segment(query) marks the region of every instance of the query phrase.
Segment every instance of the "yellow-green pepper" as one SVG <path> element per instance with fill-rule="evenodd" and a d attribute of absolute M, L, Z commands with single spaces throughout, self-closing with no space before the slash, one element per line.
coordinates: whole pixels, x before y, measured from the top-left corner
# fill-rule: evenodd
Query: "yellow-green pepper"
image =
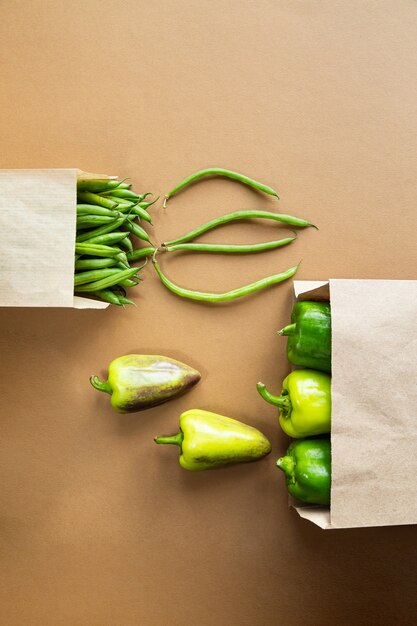
<path fill-rule="evenodd" d="M 158 355 L 147 355 L 131 354 L 116 358 L 108 365 L 108 381 L 101 381 L 96 375 L 89 378 L 94 389 L 111 394 L 111 406 L 119 413 L 127 413 L 141 411 L 163 403 L 187 391 L 199 381 L 201 377 L 200 373 L 191 367 L 174 359 Z"/>
<path fill-rule="evenodd" d="M 299 438 L 329 433 L 331 429 L 331 377 L 326 373 L 308 369 L 292 371 L 283 381 L 281 395 L 275 396 L 268 391 L 263 383 L 257 383 L 258 392 L 265 400 L 279 408 L 279 422 L 282 429 L 289 437 Z"/>
<path fill-rule="evenodd" d="M 174 444 L 180 446 L 179 461 L 182 468 L 192 471 L 211 469 L 233 463 L 255 461 L 270 453 L 271 445 L 267 438 L 257 429 L 234 419 L 200 409 L 192 409 L 181 414 L 179 419 L 180 431 L 177 435 L 156 437 L 155 442 L 159 444 Z"/>

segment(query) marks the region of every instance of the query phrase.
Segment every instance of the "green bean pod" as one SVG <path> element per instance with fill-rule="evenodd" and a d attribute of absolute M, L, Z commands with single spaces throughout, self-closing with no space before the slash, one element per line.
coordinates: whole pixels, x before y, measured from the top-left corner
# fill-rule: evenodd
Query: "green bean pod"
<path fill-rule="evenodd" d="M 115 268 L 106 268 L 104 269 L 94 269 L 87 271 L 82 272 L 75 274 L 74 279 L 74 286 L 78 286 L 82 284 L 90 283 L 97 280 L 110 276 L 114 275 L 115 273 L 119 273 L 119 270 Z"/>
<path fill-rule="evenodd" d="M 297 237 L 291 237 L 278 240 L 254 244 L 237 245 L 225 244 L 187 243 L 183 243 L 164 247 L 167 252 L 182 251 L 190 251 L 208 253 L 224 253 L 228 254 L 243 253 L 255 253 L 275 249 L 292 243 Z"/>
<path fill-rule="evenodd" d="M 143 208 L 138 205 L 135 205 L 132 210 L 139 218 L 144 220 L 148 222 L 148 223 L 152 225 L 152 219 L 150 215 L 147 211 L 147 210 Z"/>
<path fill-rule="evenodd" d="M 135 206 L 136 202 L 132 202 L 128 200 L 115 197 L 111 196 L 105 196 L 105 198 L 116 203 L 117 203 L 117 208 L 118 212 L 122 208 L 127 209 L 131 208 Z"/>
<path fill-rule="evenodd" d="M 81 285 L 77 288 L 77 292 L 95 292 L 112 286 L 117 284 L 126 279 L 133 277 L 138 271 L 137 267 L 126 270 L 119 271 L 111 276 L 108 276 L 99 280 L 89 283 Z"/>
<path fill-rule="evenodd" d="M 129 304 L 136 306 L 135 302 L 121 295 L 118 295 L 119 301 L 120 305 Z"/>
<path fill-rule="evenodd" d="M 120 285 L 124 287 L 133 287 L 138 285 L 140 281 L 138 278 L 138 280 L 128 279 L 124 279 L 119 282 Z"/>
<path fill-rule="evenodd" d="M 166 206 L 168 199 L 189 185 L 198 181 L 205 177 L 212 177 L 216 176 L 225 177 L 242 183 L 254 189 L 276 197 L 278 200 L 279 197 L 276 191 L 272 188 L 260 182 L 234 171 L 222 168 L 208 168 L 196 172 L 185 178 L 179 183 L 165 196 L 164 207 Z"/>
<path fill-rule="evenodd" d="M 76 241 L 81 243 L 86 241 L 92 238 L 103 235 L 116 230 L 126 221 L 127 217 L 128 216 L 124 215 L 119 218 L 115 219 L 113 223 L 111 223 L 104 225 L 86 233 L 81 234 L 76 236 Z"/>
<path fill-rule="evenodd" d="M 128 235 L 120 241 L 120 245 L 128 254 L 133 252 L 133 246 L 131 241 L 129 237 L 129 233 L 127 231 L 126 235 Z"/>
<path fill-rule="evenodd" d="M 121 181 L 113 179 L 78 179 L 77 182 L 77 192 L 82 192 L 86 191 L 96 193 L 106 191 L 114 190 L 119 188 L 127 178 Z"/>
<path fill-rule="evenodd" d="M 135 193 L 129 189 L 119 189 L 107 191 L 102 192 L 99 194 L 105 197 L 110 196 L 122 199 L 130 200 L 135 202 L 140 200 L 141 196 Z"/>
<path fill-rule="evenodd" d="M 159 266 L 156 260 L 156 256 L 154 253 L 153 264 L 155 269 L 163 285 L 173 293 L 181 297 L 199 301 L 214 303 L 231 301 L 236 299 L 259 291 L 265 288 L 284 281 L 295 275 L 299 267 L 300 263 L 279 274 L 272 275 L 230 291 L 222 293 L 207 293 L 183 288 L 175 284 L 164 275 Z"/>
<path fill-rule="evenodd" d="M 121 253 L 119 248 L 99 244 L 77 243 L 75 245 L 75 254 L 94 256 L 105 257 L 114 257 L 119 259 Z"/>
<path fill-rule="evenodd" d="M 91 293 L 103 301 L 119 306 L 123 306 L 122 305 L 121 297 L 119 296 L 110 289 L 102 289 L 102 290 L 94 292 Z"/>
<path fill-rule="evenodd" d="M 121 246 L 124 240 L 129 237 L 129 232 L 120 231 L 113 232 L 98 236 L 87 239 L 88 243 L 95 244 L 100 244 L 111 245 L 119 243 Z"/>
<path fill-rule="evenodd" d="M 77 192 L 77 203 L 92 204 L 106 208 L 110 209 L 114 209 L 118 206 L 118 202 L 113 201 L 109 199 L 88 191 Z"/>
<path fill-rule="evenodd" d="M 81 259 L 75 261 L 75 270 L 89 270 L 107 268 L 107 267 L 116 266 L 118 262 L 116 258 L 107 258 L 103 258 Z"/>
<path fill-rule="evenodd" d="M 126 229 L 137 237 L 141 239 L 150 243 L 151 243 L 150 240 L 149 236 L 145 230 L 140 226 L 133 222 L 129 219 L 127 219 L 124 225 Z"/>
<path fill-rule="evenodd" d="M 208 231 L 233 221 L 247 219 L 266 219 L 276 221 L 300 228 L 303 228 L 314 225 L 304 219 L 284 214 L 278 214 L 267 211 L 255 210 L 243 210 L 230 213 L 214 219 L 175 239 L 163 243 L 162 246 L 170 246 L 176 244 L 187 242 Z"/>
<path fill-rule="evenodd" d="M 126 253 L 122 251 L 120 251 L 115 257 L 119 262 L 123 264 L 125 268 L 129 268 L 130 266 L 127 257 Z"/>
<path fill-rule="evenodd" d="M 76 218 L 76 225 L 77 229 L 84 229 L 94 227 L 101 225 L 112 223 L 114 221 L 114 217 L 109 216 L 95 215 L 83 215 Z"/>
<path fill-rule="evenodd" d="M 93 215 L 98 215 L 112 217 L 114 218 L 118 216 L 117 210 L 112 209 L 108 209 L 104 207 L 100 207 L 96 205 L 84 204 L 77 204 L 76 209 L 76 216 Z"/>

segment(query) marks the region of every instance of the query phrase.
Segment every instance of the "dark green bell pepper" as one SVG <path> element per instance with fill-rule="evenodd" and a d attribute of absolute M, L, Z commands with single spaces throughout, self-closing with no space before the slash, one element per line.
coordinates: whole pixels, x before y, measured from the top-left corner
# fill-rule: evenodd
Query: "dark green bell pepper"
<path fill-rule="evenodd" d="M 331 373 L 331 319 L 330 306 L 329 302 L 299 301 L 294 306 L 291 315 L 291 324 L 280 330 L 279 334 L 288 337 L 287 348 L 287 358 L 292 364 Z"/>
<path fill-rule="evenodd" d="M 290 495 L 303 502 L 326 505 L 330 504 L 331 474 L 331 446 L 329 438 L 307 438 L 296 440 L 291 443 L 285 456 L 278 459 L 276 464 L 285 474 L 287 488 Z"/>

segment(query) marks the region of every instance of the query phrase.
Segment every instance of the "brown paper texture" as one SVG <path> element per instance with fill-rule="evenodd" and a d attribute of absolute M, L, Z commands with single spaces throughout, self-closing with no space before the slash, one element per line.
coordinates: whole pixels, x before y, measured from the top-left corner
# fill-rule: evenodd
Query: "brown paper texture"
<path fill-rule="evenodd" d="M 0 170 L 0 306 L 9 307 L 62 307 L 87 308 L 107 308 L 107 303 L 74 296 L 74 246 L 76 231 L 76 178 L 110 178 L 105 175 L 93 174 L 74 169 L 22 169 L 20 170 Z"/>
<path fill-rule="evenodd" d="M 301 516 L 324 528 L 339 528 L 417 524 L 417 456 L 415 452 L 417 440 L 417 399 L 415 338 L 417 334 L 417 281 L 331 279 L 329 283 L 332 314 L 332 484 L 330 512 L 326 507 L 294 506 Z M 295 295 L 315 299 L 325 295 L 326 284 L 295 281 Z"/>

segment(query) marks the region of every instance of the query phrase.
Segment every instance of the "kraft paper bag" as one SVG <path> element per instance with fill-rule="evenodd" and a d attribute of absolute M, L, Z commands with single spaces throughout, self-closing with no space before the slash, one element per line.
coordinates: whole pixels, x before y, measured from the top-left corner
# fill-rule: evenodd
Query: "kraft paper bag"
<path fill-rule="evenodd" d="M 332 480 L 330 508 L 291 502 L 301 516 L 324 528 L 344 528 L 412 524 L 417 523 L 417 330 L 417 281 L 331 279 L 328 283 L 294 281 L 295 296 L 303 300 L 330 299 L 332 319 Z"/>
<path fill-rule="evenodd" d="M 74 250 L 76 231 L 76 186 L 77 178 L 115 178 L 104 175 L 93 174 L 74 169 L 22 169 L 20 170 L 0 170 L 0 306 L 29 307 L 51 307 L 106 308 L 109 304 L 82 297 L 74 297 Z"/>

